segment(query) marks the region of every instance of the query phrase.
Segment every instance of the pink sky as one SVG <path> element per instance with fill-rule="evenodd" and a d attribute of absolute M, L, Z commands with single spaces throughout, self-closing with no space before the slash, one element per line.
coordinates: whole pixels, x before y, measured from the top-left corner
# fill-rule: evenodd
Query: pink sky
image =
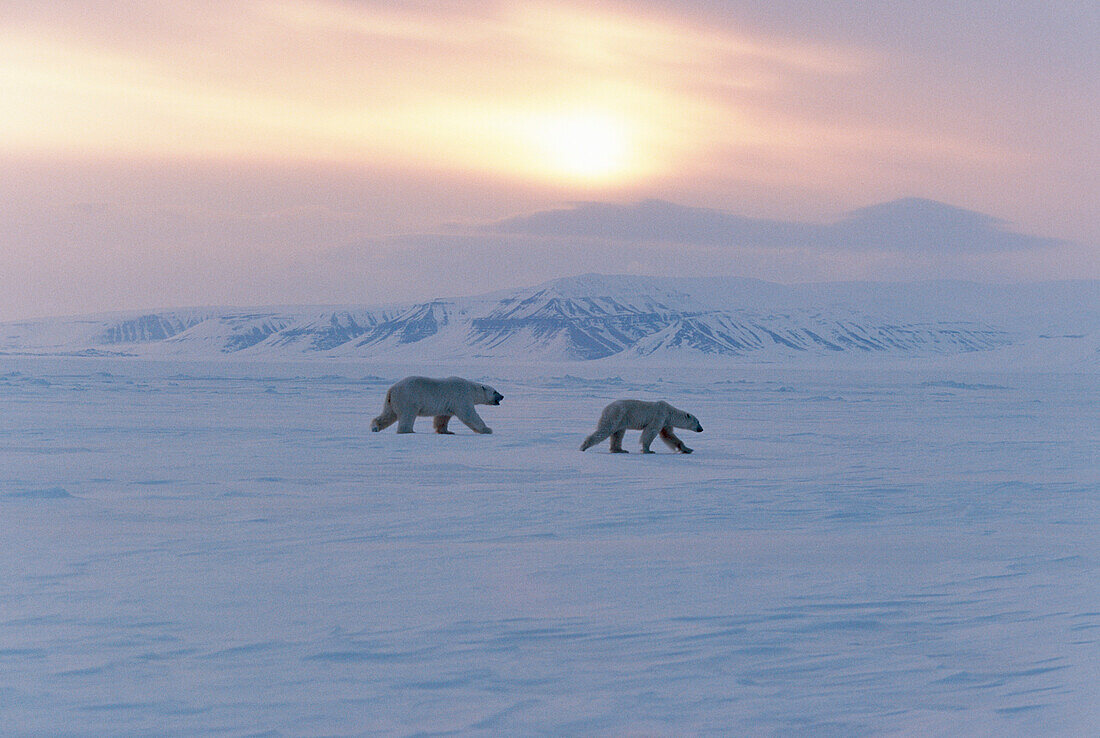
<path fill-rule="evenodd" d="M 887 11 L 852 2 L 627 2 L 400 3 L 305 0 L 39 3 L 8 0 L 0 9 L 0 217 L 0 318 L 188 304 L 307 302 L 361 302 L 452 294 L 585 270 L 725 272 L 781 280 L 950 276 L 999 279 L 1100 277 L 1100 137 L 1098 133 L 1100 13 L 1093 4 L 923 2 Z M 585 243 L 582 254 L 562 243 L 463 240 L 441 269 L 437 236 L 457 227 L 582 201 L 629 202 L 649 198 L 787 221 L 830 221 L 857 207 L 908 196 L 934 199 L 1008 220 L 1020 231 L 1073 242 L 1031 253 L 941 255 L 935 263 L 908 254 L 758 250 L 748 243 L 676 260 L 675 244 Z M 365 258 L 330 271 L 354 247 Z M 396 267 L 410 284 L 399 288 L 385 274 Z M 509 263 L 508 273 L 493 275 L 494 261 Z"/>

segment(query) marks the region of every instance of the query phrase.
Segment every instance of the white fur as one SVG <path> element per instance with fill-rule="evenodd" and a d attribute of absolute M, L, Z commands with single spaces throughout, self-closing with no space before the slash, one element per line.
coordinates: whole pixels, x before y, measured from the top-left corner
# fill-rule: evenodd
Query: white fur
<path fill-rule="evenodd" d="M 626 453 L 621 444 L 625 430 L 642 430 L 641 443 L 643 453 L 651 453 L 650 444 L 658 435 L 670 448 L 685 453 L 693 452 L 673 433 L 672 428 L 679 428 L 702 432 L 702 427 L 696 417 L 663 401 L 654 402 L 626 399 L 610 403 L 601 414 L 596 431 L 587 437 L 581 447 L 581 452 L 610 437 L 610 450 L 614 453 Z"/>
<path fill-rule="evenodd" d="M 487 434 L 492 432 L 476 412 L 474 406 L 478 404 L 499 405 L 503 397 L 494 388 L 458 377 L 439 379 L 410 375 L 390 387 L 386 394 L 382 413 L 372 421 L 371 430 L 376 432 L 398 422 L 398 433 L 413 433 L 413 423 L 417 417 L 434 417 L 434 428 L 437 433 L 450 434 L 447 424 L 453 415 L 477 433 Z"/>

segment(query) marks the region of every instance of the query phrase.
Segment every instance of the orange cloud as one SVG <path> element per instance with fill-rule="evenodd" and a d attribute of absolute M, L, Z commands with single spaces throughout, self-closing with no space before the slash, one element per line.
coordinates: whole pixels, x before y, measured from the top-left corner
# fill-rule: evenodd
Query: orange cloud
<path fill-rule="evenodd" d="M 865 62 L 854 52 L 743 37 L 658 16 L 551 3 L 520 2 L 434 12 L 322 0 L 279 0 L 234 4 L 195 0 L 88 20 L 77 18 L 0 19 L 0 99 L 8 113 L 0 123 L 0 147 L 10 152 L 173 157 L 240 157 L 264 160 L 343 160 L 597 184 L 637 181 L 682 168 L 729 147 L 784 148 L 805 137 L 805 121 L 769 106 L 768 95 L 818 78 L 857 75 Z"/>

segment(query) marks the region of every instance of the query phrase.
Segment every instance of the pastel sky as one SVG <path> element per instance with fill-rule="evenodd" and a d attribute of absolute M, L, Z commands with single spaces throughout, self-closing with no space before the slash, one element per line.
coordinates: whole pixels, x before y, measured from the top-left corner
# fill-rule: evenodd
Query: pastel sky
<path fill-rule="evenodd" d="M 367 0 L 56 0 L 1 0 L 0 25 L 0 320 L 56 314 L 207 304 L 366 303 L 472 293 L 586 271 L 742 275 L 776 280 L 965 278 L 969 279 L 1100 278 L 1100 4 L 1000 0 L 896 2 L 703 0 L 594 2 L 386 2 Z M 915 248 L 875 240 L 873 246 L 809 238 L 865 207 L 902 198 L 925 198 L 986 215 L 994 231 L 1008 233 L 1005 248 Z M 608 203 L 646 223 L 675 203 L 685 231 L 592 230 L 576 238 L 499 227 L 539 211 L 593 213 L 569 203 Z M 727 228 L 740 217 L 791 224 L 756 242 L 751 227 L 698 238 L 700 223 Z"/>

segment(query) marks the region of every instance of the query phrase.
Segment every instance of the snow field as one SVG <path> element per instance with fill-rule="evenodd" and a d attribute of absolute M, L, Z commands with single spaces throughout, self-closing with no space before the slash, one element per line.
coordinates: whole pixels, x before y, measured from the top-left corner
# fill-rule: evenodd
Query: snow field
<path fill-rule="evenodd" d="M 1100 475 L 1099 386 L 1092 375 L 784 370 L 759 366 L 678 372 L 626 366 L 610 380 L 604 368 L 494 366 L 462 369 L 327 362 L 267 364 L 0 357 L 0 710 L 5 734 L 563 734 L 992 735 L 1083 734 L 1100 725 Z M 408 373 L 460 374 L 492 384 L 506 396 L 502 406 L 478 408 L 494 435 L 435 436 L 422 418 L 414 436 L 368 432 L 388 384 Z M 698 416 L 707 432 L 683 436 L 696 453 L 639 455 L 637 433 L 627 433 L 628 456 L 576 450 L 606 402 L 623 397 L 667 400 Z"/>

